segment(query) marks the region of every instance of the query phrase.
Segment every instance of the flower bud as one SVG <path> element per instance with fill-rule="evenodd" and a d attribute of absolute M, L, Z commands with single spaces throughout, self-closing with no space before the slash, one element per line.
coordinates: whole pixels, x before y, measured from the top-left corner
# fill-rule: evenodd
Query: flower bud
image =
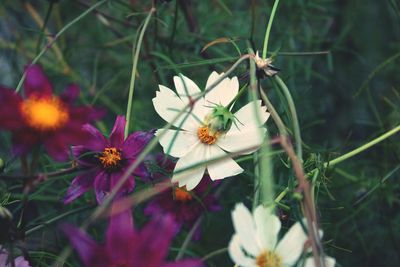
<path fill-rule="evenodd" d="M 234 118 L 233 114 L 225 107 L 220 105 L 216 105 L 218 106 L 214 107 L 212 112 L 208 115 L 207 116 L 205 120 L 205 123 L 208 127 L 210 131 L 210 134 L 213 135 L 217 133 L 225 133 L 229 130 L 232 125 Z"/>

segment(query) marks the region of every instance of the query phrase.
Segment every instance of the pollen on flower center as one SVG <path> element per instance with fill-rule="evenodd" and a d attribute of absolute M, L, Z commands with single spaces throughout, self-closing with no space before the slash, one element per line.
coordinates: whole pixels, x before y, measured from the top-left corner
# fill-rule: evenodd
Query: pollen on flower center
<path fill-rule="evenodd" d="M 69 117 L 68 110 L 59 98 L 54 96 L 52 97 L 41 97 L 33 96 L 23 101 L 20 107 L 21 114 L 27 124 L 31 127 L 38 130 L 42 131 L 53 130 L 57 129 L 61 127 L 68 121 Z"/>
<path fill-rule="evenodd" d="M 118 167 L 122 157 L 121 158 L 121 153 L 117 148 L 113 147 L 109 148 L 105 148 L 103 152 L 101 153 L 99 157 L 98 157 L 102 165 L 105 169 L 111 169 L 117 167 Z"/>
<path fill-rule="evenodd" d="M 214 144 L 217 140 L 218 136 L 218 133 L 212 134 L 210 134 L 210 130 L 208 126 L 203 126 L 198 128 L 197 133 L 198 137 L 202 143 L 204 143 L 210 145 Z"/>
<path fill-rule="evenodd" d="M 278 255 L 275 253 L 271 251 L 263 251 L 256 259 L 256 263 L 258 267 L 282 267 L 282 258 Z"/>
<path fill-rule="evenodd" d="M 175 200 L 182 202 L 186 202 L 192 200 L 193 196 L 183 187 L 184 188 L 177 187 L 174 191 Z"/>

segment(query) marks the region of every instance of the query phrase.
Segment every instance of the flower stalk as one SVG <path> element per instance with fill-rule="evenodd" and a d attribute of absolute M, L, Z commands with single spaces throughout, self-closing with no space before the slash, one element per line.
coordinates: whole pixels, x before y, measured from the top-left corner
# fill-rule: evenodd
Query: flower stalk
<path fill-rule="evenodd" d="M 133 43 L 132 51 L 134 51 L 133 61 L 131 75 L 131 79 L 130 83 L 128 101 L 126 115 L 126 119 L 127 121 L 125 130 L 124 135 L 126 139 L 128 137 L 129 131 L 131 118 L 132 108 L 133 97 L 137 67 L 141 45 L 143 41 L 144 34 L 146 30 L 151 18 L 156 9 L 152 7 L 146 18 L 142 28 L 140 32 L 139 37 L 137 43 Z"/>

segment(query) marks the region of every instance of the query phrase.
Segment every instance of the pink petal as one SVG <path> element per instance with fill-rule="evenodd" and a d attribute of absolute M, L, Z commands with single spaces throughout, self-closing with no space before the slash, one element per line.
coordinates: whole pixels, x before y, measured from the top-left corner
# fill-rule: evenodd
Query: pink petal
<path fill-rule="evenodd" d="M 134 229 L 132 214 L 130 209 L 115 215 L 110 218 L 110 223 L 107 230 L 106 237 L 106 247 L 109 255 L 113 262 L 129 262 L 133 251 L 136 244 L 135 239 L 137 238 Z"/>
<path fill-rule="evenodd" d="M 64 91 L 61 95 L 61 99 L 65 102 L 70 104 L 78 98 L 80 93 L 80 89 L 78 85 L 74 84 L 71 84 L 67 86 Z"/>
<path fill-rule="evenodd" d="M 102 203 L 109 193 L 110 187 L 110 176 L 107 172 L 103 171 L 99 172 L 95 179 L 94 187 L 97 201 L 99 204 Z"/>
<path fill-rule="evenodd" d="M 95 177 L 96 171 L 97 170 L 93 171 L 86 172 L 75 177 L 68 189 L 68 190 L 64 199 L 64 204 L 68 204 L 86 192 L 93 186 L 94 181 Z"/>
<path fill-rule="evenodd" d="M 126 121 L 124 116 L 117 116 L 114 126 L 109 138 L 111 146 L 115 147 L 119 149 L 122 148 L 124 140 L 124 133 Z"/>
<path fill-rule="evenodd" d="M 150 141 L 154 136 L 154 131 L 146 132 L 142 131 L 138 131 L 129 135 L 125 141 L 123 145 L 122 150 L 126 158 L 130 158 L 139 154 Z"/>
<path fill-rule="evenodd" d="M 107 255 L 105 249 L 97 244 L 84 232 L 82 230 L 70 225 L 63 225 L 62 228 L 68 238 L 80 257 L 82 261 L 86 267 L 94 267 L 92 266 L 101 267 L 108 267 L 108 262 Z"/>
<path fill-rule="evenodd" d="M 48 95 L 46 96 L 52 95 L 53 90 L 50 82 L 44 72 L 41 66 L 37 65 L 30 65 L 25 68 L 25 73 L 26 75 L 24 85 L 25 95 L 29 97 L 33 95 L 41 95 L 39 96 Z"/>

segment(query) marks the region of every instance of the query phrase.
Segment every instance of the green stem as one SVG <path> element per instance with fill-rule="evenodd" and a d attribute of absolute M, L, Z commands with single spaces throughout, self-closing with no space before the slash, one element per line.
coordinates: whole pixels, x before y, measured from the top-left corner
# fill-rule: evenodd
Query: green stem
<path fill-rule="evenodd" d="M 386 139 L 400 131 L 400 125 L 398 125 L 398 126 L 380 136 L 365 144 L 360 147 L 353 150 L 339 157 L 328 162 L 324 163 L 324 167 L 328 167 L 333 166 L 364 151 L 378 143 Z"/>
<path fill-rule="evenodd" d="M 261 203 L 265 205 L 270 205 L 274 203 L 274 180 L 272 171 L 273 167 L 271 160 L 270 154 L 271 148 L 270 149 L 269 135 L 267 131 L 265 134 L 264 141 L 261 146 L 259 151 L 255 152 L 255 169 L 256 179 L 255 183 L 259 185 L 256 189 L 254 193 L 253 207 L 257 206 L 260 197 Z M 255 61 L 252 59 L 250 59 L 250 94 L 253 101 L 257 100 L 259 98 L 257 89 L 259 86 L 256 76 L 256 70 Z M 259 114 L 257 105 L 254 105 L 254 112 L 256 119 L 256 121 L 261 122 L 260 114 Z M 249 47 L 249 54 L 254 53 Z"/>
<path fill-rule="evenodd" d="M 234 98 L 226 107 L 226 109 L 231 110 L 231 109 L 234 104 L 246 90 L 247 88 L 247 84 L 241 88 L 238 93 Z"/>
<path fill-rule="evenodd" d="M 295 105 L 293 99 L 289 90 L 285 83 L 282 80 L 278 75 L 275 75 L 274 78 L 277 82 L 279 86 L 282 90 L 288 103 L 292 119 L 294 136 L 295 140 L 296 148 L 296 155 L 299 161 L 303 162 L 302 155 L 302 143 L 300 129 Z"/>
<path fill-rule="evenodd" d="M 109 0 L 102 0 L 92 6 L 80 15 L 74 19 L 66 25 L 54 36 L 53 40 L 54 41 L 45 45 L 45 46 L 37 56 L 32 60 L 31 64 L 36 64 L 39 60 L 45 53 L 52 44 L 52 43 L 56 42 L 59 37 L 67 30 L 77 22 L 80 20 L 92 11 L 104 3 Z M 26 73 L 25 70 L 15 90 L 17 92 L 19 92 L 26 77 Z"/>
<path fill-rule="evenodd" d="M 131 117 L 132 108 L 133 96 L 137 66 L 141 45 L 143 40 L 144 34 L 149 23 L 150 19 L 152 15 L 155 11 L 155 8 L 152 8 L 147 16 L 141 31 L 136 45 L 134 42 L 133 49 L 135 52 L 133 59 L 133 63 L 131 75 L 131 79 L 130 83 L 128 101 L 126 115 L 126 125 L 124 134 L 125 138 L 126 139 L 129 133 L 129 129 Z"/>
<path fill-rule="evenodd" d="M 264 40 L 262 58 L 265 59 L 266 59 L 267 55 L 268 45 L 269 37 L 272 25 L 274 19 L 278 4 L 279 4 L 279 0 L 275 0 L 274 6 L 273 6 L 269 20 L 266 31 Z"/>
<path fill-rule="evenodd" d="M 67 212 L 53 218 L 34 227 L 26 231 L 25 234 L 27 236 L 47 226 L 73 214 L 78 213 L 82 211 L 86 210 L 90 208 L 93 208 L 93 205 L 89 206 L 87 206 L 78 208 Z"/>

